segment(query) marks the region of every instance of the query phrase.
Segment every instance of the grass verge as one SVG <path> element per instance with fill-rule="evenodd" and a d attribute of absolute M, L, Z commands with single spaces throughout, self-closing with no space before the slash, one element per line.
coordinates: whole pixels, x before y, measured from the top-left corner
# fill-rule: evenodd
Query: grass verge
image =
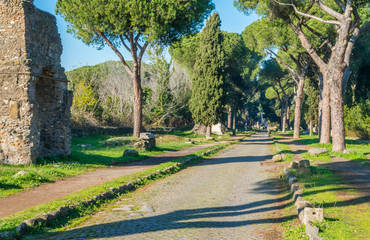
<path fill-rule="evenodd" d="M 320 223 L 319 222 L 313 223 L 320 228 L 320 236 L 325 239 L 340 240 L 350 240 L 367 239 L 370 234 L 370 227 L 368 224 L 370 221 L 370 212 L 369 203 L 348 185 L 344 184 L 342 179 L 329 170 L 323 168 L 311 167 L 313 174 L 309 177 L 298 176 L 299 182 L 304 185 L 303 198 L 311 202 L 317 207 L 324 207 L 324 221 Z M 303 239 L 308 239 L 305 235 L 303 225 L 297 225 L 296 220 L 291 220 L 281 225 L 286 228 L 284 235 L 284 239 L 290 240 Z M 293 203 L 285 207 L 285 212 L 288 214 L 295 210 Z"/>

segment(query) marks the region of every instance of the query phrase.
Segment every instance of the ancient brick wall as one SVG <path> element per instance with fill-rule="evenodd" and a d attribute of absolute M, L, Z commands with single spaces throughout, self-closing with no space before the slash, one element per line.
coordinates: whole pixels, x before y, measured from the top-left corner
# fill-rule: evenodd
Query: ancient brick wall
<path fill-rule="evenodd" d="M 15 164 L 22 164 L 33 163 L 38 156 L 61 155 L 68 155 L 70 151 L 71 140 L 70 125 L 70 108 L 72 95 L 67 89 L 67 80 L 60 64 L 60 57 L 62 53 L 62 44 L 57 30 L 55 16 L 35 8 L 32 0 L 0 0 L 0 163 Z"/>

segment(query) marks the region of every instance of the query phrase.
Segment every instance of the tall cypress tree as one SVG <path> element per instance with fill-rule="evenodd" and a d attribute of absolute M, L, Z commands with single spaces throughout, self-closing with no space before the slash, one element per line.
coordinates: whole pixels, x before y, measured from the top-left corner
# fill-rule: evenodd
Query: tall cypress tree
<path fill-rule="evenodd" d="M 210 137 L 211 132 L 210 129 L 211 125 L 220 121 L 223 111 L 223 107 L 224 93 L 223 89 L 224 83 L 224 69 L 225 65 L 224 60 L 224 53 L 222 49 L 222 36 L 220 28 L 221 23 L 219 15 L 216 11 L 207 21 L 205 27 L 200 34 L 200 45 L 197 52 L 197 57 L 192 78 L 192 96 L 190 102 L 190 107 L 195 123 L 207 126 L 207 131 L 206 138 Z"/>

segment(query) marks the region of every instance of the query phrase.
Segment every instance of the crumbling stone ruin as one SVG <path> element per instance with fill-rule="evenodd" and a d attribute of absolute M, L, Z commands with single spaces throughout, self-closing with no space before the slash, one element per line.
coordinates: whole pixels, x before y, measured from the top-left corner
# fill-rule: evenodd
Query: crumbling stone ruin
<path fill-rule="evenodd" d="M 67 79 L 63 69 L 60 64 L 60 59 L 62 52 L 61 40 L 57 30 L 56 21 L 54 16 L 35 7 L 32 0 L 0 0 L 0 163 L 11 164 L 26 164 L 35 163 L 37 157 L 43 157 L 51 155 L 70 155 L 71 144 L 70 123 L 70 108 L 72 101 L 72 94 L 67 88 Z"/>

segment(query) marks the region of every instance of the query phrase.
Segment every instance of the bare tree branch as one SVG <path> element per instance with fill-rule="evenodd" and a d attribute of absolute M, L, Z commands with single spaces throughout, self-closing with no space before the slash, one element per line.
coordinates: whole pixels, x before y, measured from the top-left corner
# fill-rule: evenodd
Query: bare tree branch
<path fill-rule="evenodd" d="M 102 37 L 104 41 L 108 44 L 117 55 L 120 59 L 126 71 L 131 75 L 133 74 L 133 72 L 127 64 L 123 56 L 110 40 L 104 35 L 105 34 L 98 29 L 96 27 L 94 30 L 98 35 Z"/>
<path fill-rule="evenodd" d="M 342 20 L 344 16 L 341 14 L 335 11 L 329 7 L 324 4 L 321 0 L 318 0 L 316 1 L 319 7 L 325 12 L 331 16 L 337 19 L 338 20 Z"/>
<path fill-rule="evenodd" d="M 333 50 L 333 46 L 334 47 L 330 41 L 330 40 L 326 38 L 321 34 L 306 24 L 303 24 L 304 27 L 312 33 L 318 37 L 325 42 L 322 45 L 325 43 L 326 44 L 327 44 L 330 49 Z"/>
<path fill-rule="evenodd" d="M 288 26 L 296 33 L 301 41 L 302 45 L 306 50 L 311 57 L 315 62 L 319 68 L 323 71 L 326 69 L 327 65 L 314 49 L 309 41 L 303 32 L 302 29 L 296 26 L 292 23 L 291 22 L 287 22 Z"/>
<path fill-rule="evenodd" d="M 275 57 L 271 59 L 273 59 L 281 65 L 288 69 L 291 73 L 294 81 L 297 85 L 298 83 L 298 81 L 299 77 L 297 72 L 291 67 L 287 64 L 275 53 L 269 49 L 267 50 L 270 55 L 274 55 Z"/>
<path fill-rule="evenodd" d="M 340 26 L 340 22 L 339 21 L 327 20 L 322 19 L 316 16 L 299 11 L 295 5 L 294 4 L 282 3 L 276 0 L 273 0 L 278 4 L 284 6 L 289 6 L 293 7 L 294 11 L 299 15 L 309 18 L 314 19 L 321 22 L 325 23 L 332 24 Z"/>
<path fill-rule="evenodd" d="M 140 63 L 142 61 L 142 57 L 143 57 L 145 51 L 149 44 L 148 40 L 147 43 L 146 41 L 142 48 L 139 55 L 138 60 Z"/>
<path fill-rule="evenodd" d="M 370 21 L 368 21 L 360 28 L 356 28 L 349 41 L 347 47 L 345 54 L 344 62 L 349 66 L 350 56 L 355 43 L 359 37 L 361 33 L 363 33 L 367 31 L 370 27 Z"/>
<path fill-rule="evenodd" d="M 347 3 L 345 9 L 344 16 L 346 19 L 351 18 L 351 15 L 353 11 L 352 2 L 352 0 L 347 0 Z"/>
<path fill-rule="evenodd" d="M 126 49 L 130 52 L 131 52 L 131 49 L 128 47 L 123 38 L 123 35 L 118 36 L 120 37 L 121 42 Z"/>

